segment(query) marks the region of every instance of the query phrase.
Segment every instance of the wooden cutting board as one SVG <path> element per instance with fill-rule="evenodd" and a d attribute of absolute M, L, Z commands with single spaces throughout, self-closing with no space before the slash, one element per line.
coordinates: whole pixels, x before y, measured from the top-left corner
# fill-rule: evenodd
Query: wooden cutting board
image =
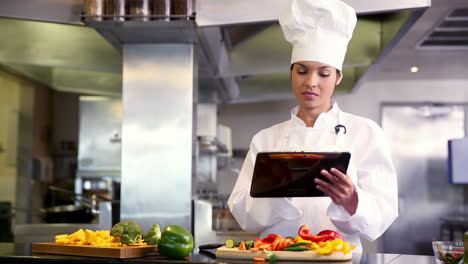
<path fill-rule="evenodd" d="M 306 261 L 347 261 L 352 259 L 352 252 L 346 254 L 336 251 L 326 255 L 321 255 L 314 251 L 304 251 L 300 252 L 284 251 L 273 251 L 276 255 L 278 260 Z M 251 260 L 255 257 L 260 257 L 267 258 L 266 253 L 261 251 L 257 252 L 252 252 L 248 250 L 244 251 L 238 250 L 238 248 L 228 248 L 225 246 L 216 249 L 216 258 L 233 259 L 246 259 Z"/>
<path fill-rule="evenodd" d="M 32 253 L 60 254 L 61 255 L 89 256 L 94 257 L 119 258 L 129 258 L 142 257 L 148 254 L 157 252 L 157 246 L 148 245 L 146 246 L 138 246 L 116 247 L 102 247 L 82 245 L 66 245 L 51 243 L 32 243 Z"/>

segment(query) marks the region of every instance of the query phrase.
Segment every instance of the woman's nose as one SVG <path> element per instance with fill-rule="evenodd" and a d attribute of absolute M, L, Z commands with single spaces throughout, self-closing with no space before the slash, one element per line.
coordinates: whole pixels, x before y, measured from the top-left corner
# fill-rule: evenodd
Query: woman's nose
<path fill-rule="evenodd" d="M 312 73 L 310 75 L 309 73 L 306 79 L 306 86 L 309 87 L 316 87 L 317 85 L 318 80 L 318 76 L 316 74 Z"/>

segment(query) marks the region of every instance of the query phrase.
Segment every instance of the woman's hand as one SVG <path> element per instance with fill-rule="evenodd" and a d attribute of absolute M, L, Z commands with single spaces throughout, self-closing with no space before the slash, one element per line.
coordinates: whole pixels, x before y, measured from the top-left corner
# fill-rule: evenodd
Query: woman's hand
<path fill-rule="evenodd" d="M 356 212 L 358 203 L 358 197 L 355 188 L 354 184 L 349 176 L 334 168 L 332 168 L 329 172 L 325 170 L 321 170 L 321 174 L 328 179 L 331 183 L 315 178 L 314 182 L 318 184 L 317 187 L 319 190 L 330 196 L 330 197 L 335 204 L 343 206 L 347 210 L 350 215 L 352 215 Z"/>

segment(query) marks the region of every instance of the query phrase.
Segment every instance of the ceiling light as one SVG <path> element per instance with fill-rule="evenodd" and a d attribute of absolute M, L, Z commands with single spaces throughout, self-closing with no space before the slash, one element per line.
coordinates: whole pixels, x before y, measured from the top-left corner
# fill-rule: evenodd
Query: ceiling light
<path fill-rule="evenodd" d="M 411 67 L 410 71 L 414 73 L 418 72 L 419 68 L 415 66 L 414 66 L 412 67 Z"/>

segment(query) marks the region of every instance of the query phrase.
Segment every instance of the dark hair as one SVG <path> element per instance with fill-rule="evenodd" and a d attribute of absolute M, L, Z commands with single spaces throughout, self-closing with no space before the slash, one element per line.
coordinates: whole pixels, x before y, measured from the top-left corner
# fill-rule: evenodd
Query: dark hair
<path fill-rule="evenodd" d="M 338 76 L 341 72 L 339 69 L 336 69 L 336 73 Z M 290 70 L 291 72 L 293 68 L 295 63 L 293 63 L 292 65 L 291 63 Z"/>
<path fill-rule="evenodd" d="M 293 69 L 295 63 L 293 63 L 292 65 L 291 63 L 290 69 L 290 73 L 292 73 L 292 69 Z M 339 69 L 336 69 L 336 75 L 339 76 L 341 72 Z M 291 79 L 291 74 L 290 77 Z"/>

